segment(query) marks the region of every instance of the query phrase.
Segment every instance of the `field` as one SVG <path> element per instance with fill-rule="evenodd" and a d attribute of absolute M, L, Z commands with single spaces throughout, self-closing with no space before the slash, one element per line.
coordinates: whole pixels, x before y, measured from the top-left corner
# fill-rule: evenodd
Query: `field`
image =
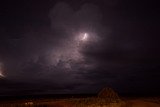
<path fill-rule="evenodd" d="M 149 98 L 121 98 L 124 100 L 117 99 L 115 100 L 107 98 L 87 97 L 89 98 L 74 98 L 56 99 L 41 99 L 27 100 L 23 100 L 5 101 L 1 101 L 0 103 L 0 107 L 160 107 L 160 99 L 159 97 Z"/>

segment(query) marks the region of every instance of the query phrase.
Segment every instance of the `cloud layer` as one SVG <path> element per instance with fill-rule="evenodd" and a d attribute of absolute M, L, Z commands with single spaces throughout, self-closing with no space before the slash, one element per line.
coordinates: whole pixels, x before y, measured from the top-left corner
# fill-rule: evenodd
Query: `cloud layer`
<path fill-rule="evenodd" d="M 153 84 L 154 83 L 159 80 L 160 73 L 158 71 L 160 70 L 159 66 L 160 54 L 159 48 L 158 25 L 158 19 L 155 11 L 145 10 L 145 5 L 143 10 L 139 4 L 137 8 L 135 2 L 128 3 L 123 0 L 115 0 L 114 2 L 108 1 L 88 3 L 83 3 L 79 7 L 75 7 L 66 2 L 58 2 L 42 14 L 38 10 L 28 15 L 28 9 L 25 14 L 19 18 L 15 19 L 14 18 L 18 12 L 16 9 L 10 22 L 6 18 L 6 24 L 4 21 L 4 26 L 0 24 L 0 34 L 2 38 L 0 41 L 0 62 L 3 67 L 1 71 L 5 76 L 5 80 L 2 80 L 0 89 L 3 94 L 7 93 L 11 94 L 18 89 L 23 93 L 29 94 L 50 93 L 71 93 L 96 92 L 103 87 L 110 86 L 123 93 L 127 91 L 134 93 L 135 88 L 139 92 L 143 92 L 146 87 L 148 92 L 152 91 L 151 87 L 158 90 L 160 88 Z M 81 37 L 86 33 L 89 35 L 87 41 L 82 41 Z M 151 74 L 154 78 L 150 77 Z M 14 20 L 20 20 L 17 22 Z M 20 18 L 25 16 L 25 18 Z"/>

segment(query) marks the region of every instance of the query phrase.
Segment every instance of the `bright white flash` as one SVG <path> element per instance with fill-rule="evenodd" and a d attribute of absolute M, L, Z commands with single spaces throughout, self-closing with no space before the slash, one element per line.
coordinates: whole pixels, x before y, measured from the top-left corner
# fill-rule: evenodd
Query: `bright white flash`
<path fill-rule="evenodd" d="M 2 67 L 2 63 L 0 63 L 0 78 L 5 77 L 3 74 Z"/>
<path fill-rule="evenodd" d="M 87 40 L 88 36 L 87 32 L 86 34 L 85 32 L 82 38 L 83 41 Z"/>
<path fill-rule="evenodd" d="M 0 69 L 0 78 L 4 78 L 5 77 Z"/>
<path fill-rule="evenodd" d="M 0 77 L 4 77 L 4 76 L 0 71 Z"/>

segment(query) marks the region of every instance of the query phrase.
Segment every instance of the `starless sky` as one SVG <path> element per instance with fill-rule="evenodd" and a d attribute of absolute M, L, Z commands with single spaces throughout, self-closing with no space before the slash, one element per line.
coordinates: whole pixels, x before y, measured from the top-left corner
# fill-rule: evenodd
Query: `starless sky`
<path fill-rule="evenodd" d="M 15 95 L 38 94 L 55 94 L 96 93 L 102 88 L 108 86 L 113 88 L 120 93 L 137 94 L 151 94 L 160 93 L 160 41 L 159 43 L 160 35 L 159 30 L 160 28 L 159 17 L 160 9 L 158 3 L 153 0 L 71 0 L 62 0 L 64 1 L 56 0 L 3 0 L 0 4 L 0 95 Z"/>

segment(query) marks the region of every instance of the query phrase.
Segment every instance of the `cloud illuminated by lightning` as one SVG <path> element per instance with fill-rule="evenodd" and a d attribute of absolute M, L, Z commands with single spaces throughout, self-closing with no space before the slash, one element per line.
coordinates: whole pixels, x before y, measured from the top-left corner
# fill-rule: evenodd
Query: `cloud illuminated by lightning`
<path fill-rule="evenodd" d="M 0 63 L 0 78 L 4 78 L 5 77 L 3 73 L 3 68 L 2 70 L 3 65 L 4 64 Z"/>
<path fill-rule="evenodd" d="M 87 40 L 88 36 L 87 32 L 86 34 L 85 32 L 82 38 L 83 41 Z"/>

